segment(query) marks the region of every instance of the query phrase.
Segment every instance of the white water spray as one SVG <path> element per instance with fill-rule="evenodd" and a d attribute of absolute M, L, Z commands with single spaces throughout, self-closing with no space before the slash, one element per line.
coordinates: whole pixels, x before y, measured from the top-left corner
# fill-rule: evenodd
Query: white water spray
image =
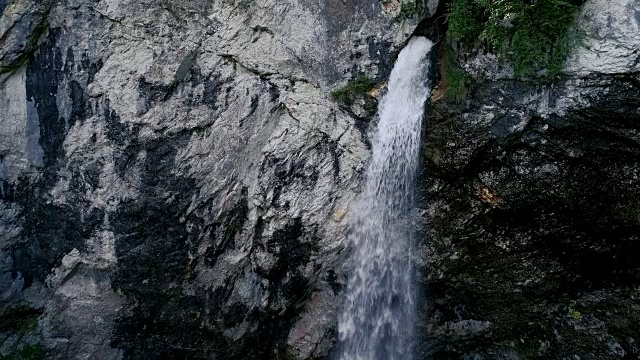
<path fill-rule="evenodd" d="M 433 43 L 424 37 L 413 37 L 400 53 L 389 78 L 388 91 L 381 101 L 378 108 L 379 124 L 372 140 L 372 157 L 367 174 L 366 183 L 355 210 L 355 226 L 351 238 L 353 249 L 353 268 L 346 291 L 346 303 L 339 321 L 339 335 L 338 356 L 339 360 L 411 360 L 413 352 L 412 340 L 414 330 L 415 306 L 414 271 L 411 258 L 414 248 L 414 228 L 408 219 L 414 204 L 415 192 L 415 176 L 418 164 L 424 106 L 430 92 L 429 75 L 429 56 Z"/>

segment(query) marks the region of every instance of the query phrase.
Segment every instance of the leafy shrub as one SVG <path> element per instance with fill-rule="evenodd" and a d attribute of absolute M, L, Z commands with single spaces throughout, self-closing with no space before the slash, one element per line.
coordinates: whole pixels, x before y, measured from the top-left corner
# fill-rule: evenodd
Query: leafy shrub
<path fill-rule="evenodd" d="M 539 70 L 546 69 L 548 75 L 554 75 L 560 72 L 564 61 L 571 45 L 572 37 L 569 33 L 576 13 L 583 0 L 452 0 L 447 17 L 449 37 L 454 40 L 476 45 L 481 41 L 507 60 L 512 61 L 517 75 L 530 75 Z"/>
<path fill-rule="evenodd" d="M 479 37 L 483 30 L 484 20 L 484 11 L 474 0 L 453 0 L 449 5 L 449 11 L 447 15 L 448 31 L 448 35 L 451 39 L 468 43 L 474 41 Z"/>

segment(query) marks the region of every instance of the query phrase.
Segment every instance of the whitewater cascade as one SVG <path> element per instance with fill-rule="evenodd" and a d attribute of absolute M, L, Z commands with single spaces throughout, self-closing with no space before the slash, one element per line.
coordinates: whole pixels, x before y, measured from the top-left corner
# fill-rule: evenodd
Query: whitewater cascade
<path fill-rule="evenodd" d="M 378 108 L 379 123 L 372 139 L 372 155 L 364 188 L 354 210 L 355 223 L 351 238 L 353 249 L 353 268 L 346 290 L 346 302 L 339 320 L 339 335 L 338 356 L 339 360 L 411 360 L 413 348 L 412 343 L 415 312 L 414 270 L 410 258 L 414 251 L 414 228 L 408 220 L 414 203 L 415 193 L 415 176 L 418 164 L 424 106 L 430 92 L 429 75 L 429 54 L 434 43 L 423 37 L 413 37 L 400 53 L 390 76 L 387 93 L 383 97 Z"/>

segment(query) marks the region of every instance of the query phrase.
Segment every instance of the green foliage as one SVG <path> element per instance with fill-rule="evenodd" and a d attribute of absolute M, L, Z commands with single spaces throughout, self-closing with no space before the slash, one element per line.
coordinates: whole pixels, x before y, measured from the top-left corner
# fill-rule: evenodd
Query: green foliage
<path fill-rule="evenodd" d="M 31 344 L 33 345 L 28 345 L 7 355 L 0 355 L 0 360 L 44 360 L 46 357 L 46 352 L 41 344 Z"/>
<path fill-rule="evenodd" d="M 457 41 L 472 42 L 476 40 L 479 37 L 483 30 L 483 10 L 475 1 L 469 0 L 453 0 L 449 5 L 449 11 L 447 15 L 448 29 L 448 36 L 452 39 Z"/>
<path fill-rule="evenodd" d="M 576 12 L 583 0 L 452 0 L 447 17 L 449 38 L 469 44 L 482 42 L 506 59 L 513 62 L 516 74 L 523 77 L 544 69 L 548 75 L 553 76 L 560 72 L 573 39 L 569 31 L 573 23 Z"/>
<path fill-rule="evenodd" d="M 582 318 L 582 316 L 581 312 L 573 308 L 569 308 L 568 313 L 569 316 L 574 319 L 578 320 Z"/>
<path fill-rule="evenodd" d="M 335 90 L 331 92 L 331 95 L 334 100 L 345 105 L 350 106 L 353 102 L 355 96 L 362 95 L 366 94 L 369 91 L 375 86 L 375 82 L 371 79 L 365 76 L 360 76 L 356 78 L 349 81 L 346 85 Z"/>
<path fill-rule="evenodd" d="M 18 335 L 21 339 L 36 332 L 37 328 L 37 320 L 41 313 L 41 310 L 35 309 L 25 305 L 20 305 L 12 308 L 4 308 L 0 314 L 0 325 L 4 331 L 14 335 Z M 12 348 L 14 351 L 6 355 L 0 355 L 0 360 L 40 360 L 45 359 L 46 353 L 41 344 L 32 344 L 18 348 L 19 344 Z"/>
<path fill-rule="evenodd" d="M 404 19 L 411 18 L 421 14 L 423 9 L 420 2 L 416 1 L 401 1 L 401 9 L 400 13 L 397 17 L 399 20 Z"/>
<path fill-rule="evenodd" d="M 33 309 L 25 305 L 21 305 L 14 308 L 4 309 L 3 313 L 0 313 L 0 322 L 6 330 L 23 335 L 33 332 L 37 327 L 37 319 L 41 312 L 40 310 Z"/>
<path fill-rule="evenodd" d="M 466 98 L 467 90 L 465 82 L 466 82 L 466 77 L 463 71 L 458 69 L 454 69 L 448 74 L 447 83 L 446 94 L 448 98 L 452 99 L 459 102 Z"/>
<path fill-rule="evenodd" d="M 405 19 L 410 18 L 418 14 L 418 10 L 416 6 L 403 6 L 401 9 L 400 14 L 396 17 L 399 19 Z"/>
<path fill-rule="evenodd" d="M 514 34 L 513 40 L 515 67 L 516 72 L 525 74 L 535 68 L 546 68 L 550 74 L 558 74 L 562 69 L 562 65 L 570 48 L 571 39 L 568 33 L 569 29 L 573 23 L 574 15 L 577 10 L 578 6 L 559 0 L 536 0 L 536 6 L 529 8 L 525 18 L 520 20 L 522 24 Z"/>
<path fill-rule="evenodd" d="M 459 102 L 463 101 L 467 96 L 469 84 L 469 80 L 463 70 L 459 68 L 453 55 L 453 51 L 449 48 L 445 48 L 444 61 L 442 65 L 444 84 L 445 82 L 445 94 L 447 99 Z"/>
<path fill-rule="evenodd" d="M 415 16 L 419 16 L 424 10 L 424 5 L 421 1 L 411 0 L 401 0 L 399 6 L 400 4 L 400 11 L 398 15 L 397 15 L 395 19 L 400 21 L 406 19 L 411 18 Z M 392 2 L 392 0 L 381 0 L 382 4 L 386 5 Z"/>

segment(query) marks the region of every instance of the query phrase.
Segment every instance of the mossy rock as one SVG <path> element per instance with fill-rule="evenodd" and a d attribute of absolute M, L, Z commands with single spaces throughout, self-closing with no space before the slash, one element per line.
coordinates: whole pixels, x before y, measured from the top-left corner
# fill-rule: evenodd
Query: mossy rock
<path fill-rule="evenodd" d="M 501 56 L 503 60 L 511 62 L 517 76 L 532 76 L 553 77 L 561 72 L 567 55 L 570 49 L 577 41 L 579 37 L 571 31 L 577 11 L 585 0 L 539 0 L 533 1 L 511 0 L 453 0 L 449 5 L 447 17 L 449 39 L 474 47 L 485 47 Z"/>
<path fill-rule="evenodd" d="M 350 80 L 345 86 L 338 88 L 331 92 L 332 98 L 339 103 L 347 106 L 351 106 L 356 98 L 360 96 L 368 96 L 368 92 L 374 88 L 375 82 L 371 78 L 364 76 L 359 76 L 354 79 Z"/>
<path fill-rule="evenodd" d="M 42 311 L 37 309 L 32 308 L 25 305 L 18 306 L 4 309 L 0 312 L 0 324 L 2 324 L 3 330 L 23 335 L 28 334 L 36 330 L 37 325 L 37 318 L 41 315 Z"/>
<path fill-rule="evenodd" d="M 45 360 L 47 352 L 41 344 L 32 344 L 23 347 L 19 350 L 14 351 L 6 355 L 0 355 L 0 360 Z"/>

